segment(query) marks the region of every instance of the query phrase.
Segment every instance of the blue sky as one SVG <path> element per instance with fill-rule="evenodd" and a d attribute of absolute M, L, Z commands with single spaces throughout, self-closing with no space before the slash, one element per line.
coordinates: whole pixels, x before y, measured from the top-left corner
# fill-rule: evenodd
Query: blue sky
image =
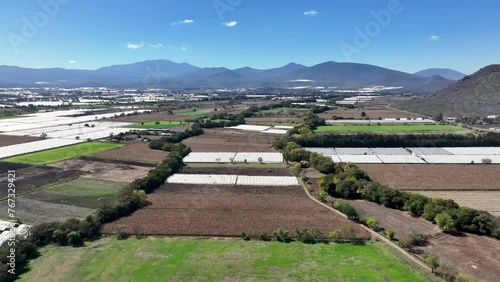
<path fill-rule="evenodd" d="M 54 67 L 92 69 L 115 64 L 123 64 L 152 59 L 167 59 L 177 62 L 187 62 L 200 67 L 209 66 L 271 68 L 294 62 L 310 65 L 328 61 L 367 63 L 408 72 L 413 72 L 432 67 L 447 67 L 467 73 L 471 73 L 486 65 L 500 62 L 500 1 L 490 0 L 477 2 L 465 0 L 445 1 L 413 0 L 306 0 L 269 1 L 263 0 L 162 0 L 141 1 L 129 0 L 32 0 L 0 0 L 0 65 L 14 65 L 39 68 Z M 381 12 L 391 19 L 377 20 L 372 14 Z M 361 29 L 365 40 L 357 40 Z M 48 3 L 45 8 L 39 3 Z"/>

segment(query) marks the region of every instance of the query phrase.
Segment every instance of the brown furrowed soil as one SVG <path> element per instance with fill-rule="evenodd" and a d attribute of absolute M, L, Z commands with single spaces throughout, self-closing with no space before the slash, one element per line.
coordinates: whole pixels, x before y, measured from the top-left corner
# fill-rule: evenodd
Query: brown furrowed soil
<path fill-rule="evenodd" d="M 250 236 L 256 237 L 265 232 L 269 234 L 277 228 L 284 228 L 294 234 L 295 229 L 319 227 L 325 237 L 329 231 L 345 225 L 351 225 L 357 232 L 356 239 L 369 238 L 369 234 L 363 229 L 342 217 L 308 199 L 300 186 L 280 187 L 197 185 L 168 184 L 163 186 L 154 193 L 147 196 L 151 205 L 136 212 L 130 216 L 122 218 L 103 227 L 103 233 L 113 233 L 118 225 L 124 225 L 127 232 L 154 235 L 216 236 L 240 236 L 241 232 L 245 232 Z"/>
<path fill-rule="evenodd" d="M 120 182 L 131 182 L 139 178 L 145 177 L 152 168 L 148 167 L 137 166 L 122 164 L 100 162 L 77 159 L 69 160 L 51 164 L 50 166 L 68 170 L 78 170 L 89 174 L 90 177 L 99 179 L 110 180 Z"/>
<path fill-rule="evenodd" d="M 16 217 L 20 218 L 24 224 L 37 224 L 55 222 L 62 222 L 71 218 L 83 218 L 92 212 L 92 209 L 55 203 L 51 203 L 21 196 L 22 197 L 16 197 Z M 0 209 L 7 211 L 8 207 L 7 201 L 0 202 Z M 7 213 L 0 215 L 0 218 L 7 218 Z"/>
<path fill-rule="evenodd" d="M 272 147 L 273 141 L 280 137 L 280 135 L 274 134 L 268 134 L 257 132 L 244 131 L 228 129 L 205 129 L 203 134 L 199 136 L 189 138 L 183 141 L 183 143 L 190 147 L 193 152 L 276 152 Z"/>
<path fill-rule="evenodd" d="M 378 107 L 368 107 L 365 109 L 349 109 L 340 107 L 336 109 L 332 110 L 319 114 L 320 118 L 328 119 L 332 119 L 334 115 L 339 117 L 359 119 L 364 119 L 360 114 L 364 111 L 367 117 L 371 119 L 386 118 L 414 118 L 418 116 L 407 113 L 402 111 L 394 110 L 383 107 Z"/>
<path fill-rule="evenodd" d="M 429 244 L 421 249 L 427 253 L 432 252 L 437 254 L 441 263 L 444 263 L 456 268 L 459 273 L 466 273 L 478 279 L 478 281 L 495 282 L 499 281 L 500 273 L 500 241 L 489 237 L 468 234 L 464 236 L 453 236 L 446 234 L 440 234 L 428 240 Z"/>
<path fill-rule="evenodd" d="M 16 196 L 31 190 L 40 188 L 50 184 L 62 181 L 73 178 L 75 178 L 83 173 L 76 170 L 62 170 L 62 169 L 45 166 L 39 166 L 37 167 L 32 167 L 21 169 L 16 171 L 16 179 L 15 183 L 16 189 Z M 3 174 L 0 178 L 0 183 L 2 187 L 7 187 L 7 174 Z M 7 189 L 2 189 L 0 192 L 0 199 L 6 198 L 7 194 Z"/>
<path fill-rule="evenodd" d="M 473 208 L 479 210 L 486 211 L 496 216 L 500 216 L 500 191 L 417 191 L 417 193 L 424 195 L 428 197 L 433 198 L 452 199 L 461 206 Z"/>
<path fill-rule="evenodd" d="M 15 171 L 26 168 L 30 167 L 32 165 L 16 163 L 4 162 L 0 161 L 0 175 L 8 173 L 9 170 Z"/>
<path fill-rule="evenodd" d="M 470 191 L 493 190 L 500 191 L 500 165 L 487 165 L 479 164 L 475 165 L 457 164 L 361 164 L 357 165 L 363 170 L 366 171 L 372 180 L 393 188 L 401 190 L 411 190 L 420 191 L 424 190 L 453 191 Z"/>
<path fill-rule="evenodd" d="M 153 150 L 149 148 L 149 144 L 146 142 L 137 142 L 133 143 L 130 143 L 123 147 L 117 149 L 101 152 L 94 155 L 95 157 L 104 158 L 112 160 L 118 160 L 139 162 L 150 163 L 157 163 L 164 160 L 168 156 L 168 152 L 163 151 L 159 150 Z"/>
<path fill-rule="evenodd" d="M 41 140 L 43 139 L 38 137 L 20 136 L 4 135 L 0 135 L 0 147 L 18 144 L 26 143 L 36 141 Z"/>

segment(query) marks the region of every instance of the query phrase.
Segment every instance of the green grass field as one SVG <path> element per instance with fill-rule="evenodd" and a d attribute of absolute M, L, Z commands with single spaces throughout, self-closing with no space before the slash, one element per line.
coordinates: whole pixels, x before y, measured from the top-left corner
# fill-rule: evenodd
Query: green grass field
<path fill-rule="evenodd" d="M 343 131 L 360 132 L 367 131 L 365 132 L 388 131 L 460 131 L 464 130 L 463 128 L 451 125 L 380 125 L 382 126 L 374 125 L 348 125 L 344 126 L 340 125 L 329 125 L 325 126 L 320 126 L 315 130 L 319 132 L 336 131 Z"/>
<path fill-rule="evenodd" d="M 193 110 L 185 112 L 181 112 L 175 114 L 178 116 L 195 116 L 207 114 L 211 112 L 211 110 L 209 109 L 193 109 Z"/>
<path fill-rule="evenodd" d="M 3 161 L 9 162 L 22 163 L 36 165 L 40 165 L 52 163 L 65 160 L 70 159 L 81 156 L 91 155 L 100 152 L 113 149 L 119 148 L 125 146 L 122 144 L 109 143 L 101 142 L 88 142 L 84 143 L 49 150 L 8 158 Z"/>
<path fill-rule="evenodd" d="M 368 281 L 372 282 L 383 281 L 430 281 L 425 276 L 397 258 L 381 243 L 353 244 L 349 243 L 339 244 L 305 244 L 298 242 L 288 244 L 275 242 L 252 241 L 248 242 L 237 239 L 177 239 L 161 238 L 131 239 L 119 241 L 114 238 L 105 238 L 91 243 L 87 247 L 78 248 L 49 246 L 42 249 L 41 256 L 30 263 L 30 272 L 21 275 L 20 281 L 45 281 L 49 276 L 51 281 Z"/>
<path fill-rule="evenodd" d="M 27 197 L 41 201 L 49 202 L 59 204 L 71 205 L 81 207 L 94 209 L 106 204 L 112 205 L 116 203 L 116 196 L 120 189 L 126 184 L 116 182 L 87 178 L 78 178 L 69 181 L 49 186 L 41 190 L 26 195 Z"/>
<path fill-rule="evenodd" d="M 26 116 L 19 115 L 15 115 L 13 116 L 0 116 L 0 120 L 5 119 L 13 119 L 22 118 Z"/>
<path fill-rule="evenodd" d="M 148 129 L 164 129 L 173 127 L 181 125 L 181 121 L 159 121 L 159 124 L 156 124 L 156 120 L 151 122 L 138 123 L 131 125 L 125 127 L 129 128 Z"/>

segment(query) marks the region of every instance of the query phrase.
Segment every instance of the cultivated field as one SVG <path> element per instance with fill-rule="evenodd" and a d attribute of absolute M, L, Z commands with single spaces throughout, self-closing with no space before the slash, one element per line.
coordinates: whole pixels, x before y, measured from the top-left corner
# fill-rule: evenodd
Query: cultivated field
<path fill-rule="evenodd" d="M 37 167 L 31 167 L 20 169 L 16 171 L 16 196 L 19 196 L 29 191 L 40 188 L 53 183 L 59 182 L 78 177 L 82 172 L 75 170 L 63 170 L 56 168 L 41 166 Z M 0 183 L 2 187 L 7 187 L 7 174 L 3 174 L 0 178 Z M 4 199 L 7 195 L 7 189 L 1 189 L 0 193 L 0 199 Z"/>
<path fill-rule="evenodd" d="M 214 110 L 212 109 L 193 109 L 191 110 L 186 110 L 178 111 L 177 110 L 176 115 L 181 116 L 188 117 L 204 115 L 211 113 Z"/>
<path fill-rule="evenodd" d="M 441 233 L 438 227 L 430 222 L 422 218 L 417 218 L 413 217 L 407 212 L 391 209 L 378 204 L 362 200 L 347 200 L 356 210 L 361 216 L 369 217 L 370 216 L 377 218 L 379 222 L 379 226 L 384 229 L 392 229 L 395 233 L 395 237 L 399 238 L 403 235 L 411 233 L 430 235 Z"/>
<path fill-rule="evenodd" d="M 382 184 L 396 189 L 405 190 L 413 190 L 417 191 L 424 190 L 472 191 L 491 190 L 496 190 L 500 191 L 500 165 L 486 165 L 478 164 L 474 165 L 456 164 L 359 164 L 358 166 L 367 173 L 373 180 Z"/>
<path fill-rule="evenodd" d="M 451 125 L 430 125 L 412 124 L 410 125 L 341 125 L 335 125 L 319 126 L 316 131 L 321 132 L 328 132 L 332 131 L 339 132 L 345 131 L 343 132 L 415 132 L 438 131 L 463 131 L 463 128 Z"/>
<path fill-rule="evenodd" d="M 231 239 L 218 240 L 202 239 L 193 240 L 189 239 L 149 238 L 141 240 L 133 238 L 121 241 L 109 237 L 91 243 L 81 248 L 47 246 L 41 250 L 42 255 L 30 263 L 31 270 L 21 276 L 20 281 L 44 281 L 49 277 L 53 282 L 108 281 L 262 281 L 405 281 L 419 282 L 428 281 L 425 276 L 408 266 L 383 245 L 378 243 L 308 244 L 297 242 L 286 244 L 276 242 L 246 241 Z"/>
<path fill-rule="evenodd" d="M 76 157 L 89 155 L 104 151 L 113 149 L 118 148 L 123 146 L 122 144 L 99 142 L 87 142 L 84 143 L 43 151 L 9 158 L 4 160 L 8 162 L 23 163 L 36 165 L 40 165 L 47 164 L 64 160 L 71 159 Z"/>
<path fill-rule="evenodd" d="M 188 165 L 187 167 L 183 168 L 182 173 L 185 174 L 213 174 L 236 175 L 251 175 L 274 176 L 291 176 L 291 175 L 288 169 L 284 168 L 262 166 L 260 169 L 259 166 L 251 166 L 247 167 L 239 165 L 231 165 L 211 167 L 192 167 Z"/>
<path fill-rule="evenodd" d="M 88 174 L 88 177 L 119 182 L 131 182 L 139 178 L 146 176 L 151 167 L 144 167 L 125 164 L 91 161 L 79 159 L 74 159 L 51 164 L 50 166 L 66 170 L 78 170 Z"/>
<path fill-rule="evenodd" d="M 479 210 L 483 210 L 500 217 L 500 191 L 417 191 L 417 193 L 424 195 L 428 197 L 433 198 L 452 199 L 461 206 L 473 208 Z"/>
<path fill-rule="evenodd" d="M 320 118 L 331 119 L 333 115 L 346 118 L 353 118 L 358 119 L 362 118 L 361 113 L 364 111 L 367 117 L 371 119 L 386 118 L 414 118 L 419 116 L 411 114 L 401 111 L 389 109 L 382 106 L 367 106 L 363 109 L 349 109 L 340 107 L 336 109 L 332 110 L 319 114 Z"/>
<path fill-rule="evenodd" d="M 71 218 L 83 218 L 91 213 L 93 209 L 79 207 L 36 200 L 21 196 L 22 197 L 16 197 L 16 216 L 21 219 L 23 223 L 30 225 L 51 222 L 62 222 Z M 6 211 L 8 208 L 7 200 L 0 203 L 0 209 Z M 0 214 L 0 218 L 7 220 L 6 213 Z"/>
<path fill-rule="evenodd" d="M 3 174 L 7 173 L 10 170 L 19 170 L 25 168 L 30 167 L 30 165 L 17 163 L 12 163 L 0 161 L 0 175 Z"/>
<path fill-rule="evenodd" d="M 492 238 L 469 234 L 462 236 L 453 236 L 446 234 L 441 234 L 429 239 L 428 245 L 422 249 L 428 252 L 435 252 L 439 257 L 440 261 L 453 266 L 461 273 L 466 273 L 482 281 L 489 282 L 497 282 L 500 275 L 500 241 Z"/>
<path fill-rule="evenodd" d="M 151 163 L 157 163 L 164 160 L 168 156 L 168 152 L 163 151 L 159 150 L 153 150 L 149 148 L 149 144 L 145 142 L 141 142 L 137 143 L 128 143 L 123 147 L 111 150 L 105 151 L 98 153 L 93 156 L 114 160 L 118 160 L 138 162 Z"/>
<path fill-rule="evenodd" d="M 18 144 L 26 143 L 34 141 L 41 140 L 41 138 L 36 137 L 22 136 L 4 135 L 0 135 L 0 147 L 13 145 Z"/>
<path fill-rule="evenodd" d="M 72 206 L 95 209 L 105 204 L 115 204 L 118 191 L 125 185 L 124 183 L 85 178 L 79 178 L 73 180 L 49 186 L 37 191 L 22 196 L 22 199 L 27 198 L 44 202 Z"/>
<path fill-rule="evenodd" d="M 190 147 L 193 152 L 272 152 L 276 151 L 272 147 L 273 141 L 279 137 L 279 135 L 273 134 L 268 134 L 257 132 L 240 131 L 227 129 L 205 129 L 203 134 L 199 136 L 189 138 L 183 141 L 183 143 Z"/>
<path fill-rule="evenodd" d="M 182 124 L 184 122 L 180 121 L 149 121 L 151 122 L 136 123 L 131 125 L 125 126 L 128 128 L 147 129 L 165 129 L 178 126 Z M 159 122 L 159 124 L 156 123 Z"/>
<path fill-rule="evenodd" d="M 273 116 L 267 116 L 265 117 L 255 117 L 245 118 L 246 123 L 249 124 L 261 124 L 272 125 L 287 124 L 298 123 L 302 122 L 302 118 L 293 117 Z"/>
<path fill-rule="evenodd" d="M 139 233 L 154 235 L 228 236 L 238 236 L 244 231 L 250 236 L 258 236 L 265 231 L 269 234 L 278 227 L 293 231 L 298 228 L 319 227 L 325 236 L 330 231 L 345 225 L 352 225 L 357 232 L 356 238 L 368 238 L 369 234 L 363 229 L 348 220 L 324 207 L 318 205 L 307 197 L 300 186 L 276 187 L 252 186 L 209 185 L 174 184 L 166 184 L 148 196 L 151 205 L 136 212 L 130 216 L 122 218 L 115 222 L 104 225 L 103 233 L 113 233 L 117 225 L 124 225 L 130 234 L 139 229 Z"/>

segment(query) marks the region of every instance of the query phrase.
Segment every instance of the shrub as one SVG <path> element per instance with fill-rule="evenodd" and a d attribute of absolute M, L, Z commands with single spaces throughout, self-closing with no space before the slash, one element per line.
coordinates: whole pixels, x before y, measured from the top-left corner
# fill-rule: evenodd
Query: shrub
<path fill-rule="evenodd" d="M 248 241 L 250 240 L 250 237 L 245 233 L 247 232 L 241 232 L 240 236 L 243 240 Z"/>
<path fill-rule="evenodd" d="M 67 240 L 70 245 L 75 246 L 80 246 L 84 243 L 83 242 L 81 235 L 79 231 L 73 231 L 67 234 Z"/>
<path fill-rule="evenodd" d="M 356 235 L 356 231 L 354 227 L 351 225 L 343 225 L 343 226 L 328 233 L 328 237 L 334 241 L 345 240 L 353 239 Z"/>
<path fill-rule="evenodd" d="M 270 241 L 271 239 L 271 238 L 268 234 L 264 232 L 265 233 L 261 233 L 259 236 L 259 239 L 263 241 Z"/>
<path fill-rule="evenodd" d="M 435 220 L 439 228 L 445 232 L 451 232 L 456 231 L 456 225 L 455 221 L 451 215 L 447 212 L 446 212 L 438 214 L 435 218 Z"/>
<path fill-rule="evenodd" d="M 125 226 L 123 225 L 117 225 L 115 229 L 115 233 L 116 239 L 121 240 L 123 240 L 127 238 L 128 237 L 124 229 L 125 229 Z"/>
<path fill-rule="evenodd" d="M 274 231 L 273 230 L 273 235 L 278 242 L 288 242 L 290 241 L 289 232 L 286 230 L 279 228 Z"/>
<path fill-rule="evenodd" d="M 386 238 L 387 238 L 392 241 L 393 239 L 394 241 L 395 232 L 389 229 L 385 231 L 385 234 Z"/>
<path fill-rule="evenodd" d="M 355 208 L 353 207 L 347 202 L 343 200 L 338 200 L 334 202 L 332 206 L 344 214 L 350 219 L 352 220 L 356 220 L 360 217 L 359 216 Z"/>
<path fill-rule="evenodd" d="M 465 274 L 457 274 L 455 278 L 455 282 L 474 282 L 477 280 L 472 277 Z"/>
<path fill-rule="evenodd" d="M 372 217 L 367 217 L 366 220 L 366 225 L 370 228 L 376 231 L 376 229 L 377 231 L 379 227 L 379 223 L 377 219 L 378 218 Z"/>

